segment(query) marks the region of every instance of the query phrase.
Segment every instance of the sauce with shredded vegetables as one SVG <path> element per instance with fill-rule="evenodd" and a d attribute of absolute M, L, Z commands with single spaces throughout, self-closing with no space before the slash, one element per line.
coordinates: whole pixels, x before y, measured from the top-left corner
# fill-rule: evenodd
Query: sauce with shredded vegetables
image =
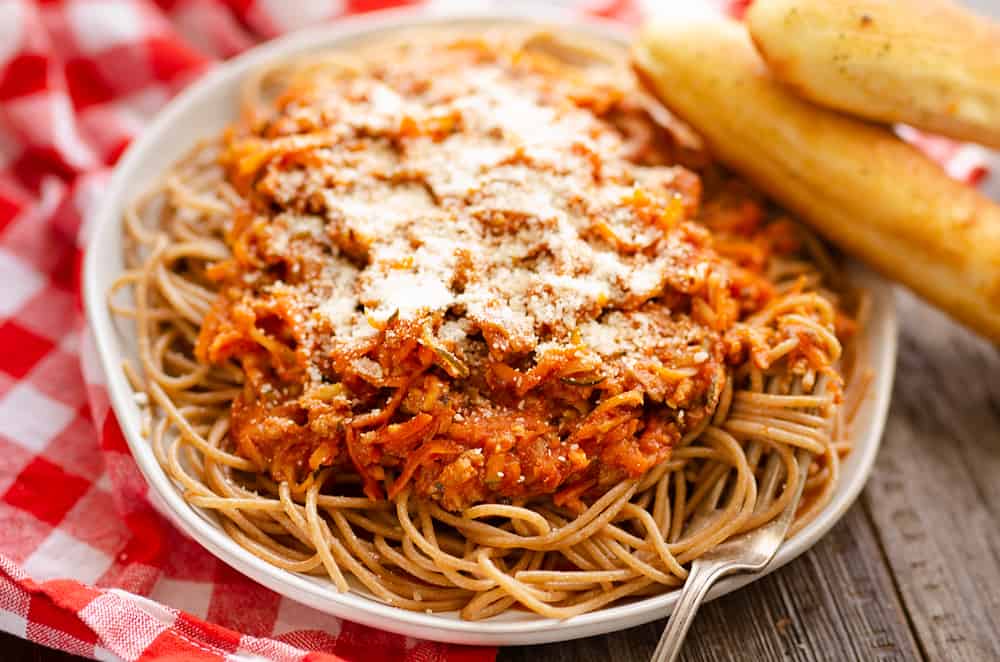
<path fill-rule="evenodd" d="M 793 324 L 765 331 L 742 324 L 776 295 L 764 272 L 770 255 L 799 250 L 791 224 L 769 221 L 758 198 L 736 185 L 717 183 L 703 195 L 700 177 L 676 163 L 674 144 L 609 71 L 585 75 L 549 54 L 469 40 L 421 47 L 388 66 L 302 75 L 279 95 L 270 114 L 246 118 L 227 135 L 221 159 L 230 182 L 246 201 L 226 236 L 234 257 L 211 268 L 221 294 L 202 326 L 196 351 L 202 362 L 237 361 L 246 379 L 232 406 L 230 433 L 240 453 L 276 478 L 302 484 L 324 466 L 357 473 L 369 498 L 393 497 L 406 487 L 454 512 L 476 503 L 505 503 L 545 495 L 569 509 L 667 460 L 678 441 L 702 427 L 714 412 L 730 366 L 752 359 L 762 369 L 784 336 L 797 339 L 791 370 L 830 368 L 817 338 Z"/>

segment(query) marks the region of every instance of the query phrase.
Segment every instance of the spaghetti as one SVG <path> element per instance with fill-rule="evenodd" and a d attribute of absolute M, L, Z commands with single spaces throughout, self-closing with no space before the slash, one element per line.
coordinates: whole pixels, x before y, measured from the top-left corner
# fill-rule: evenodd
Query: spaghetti
<path fill-rule="evenodd" d="M 247 550 L 285 570 L 326 576 L 340 591 L 355 587 L 397 607 L 483 619 L 519 605 L 547 617 L 567 618 L 623 599 L 671 590 L 685 581 L 688 563 L 724 540 L 775 518 L 792 497 L 785 489 L 768 509 L 757 508 L 757 480 L 779 466 L 794 486 L 798 447 L 816 454 L 793 532 L 809 521 L 831 497 L 847 442 L 843 386 L 854 359 L 850 343 L 864 308 L 821 245 L 659 123 L 616 57 L 544 35 L 504 33 L 387 43 L 358 53 L 313 56 L 267 69 L 248 82 L 240 120 L 224 136 L 198 147 L 125 214 L 128 269 L 111 290 L 130 289 L 131 304 L 112 296 L 113 312 L 136 323 L 140 367 L 125 367 L 145 410 L 145 429 L 158 459 L 192 506 L 214 512 L 225 531 Z"/>

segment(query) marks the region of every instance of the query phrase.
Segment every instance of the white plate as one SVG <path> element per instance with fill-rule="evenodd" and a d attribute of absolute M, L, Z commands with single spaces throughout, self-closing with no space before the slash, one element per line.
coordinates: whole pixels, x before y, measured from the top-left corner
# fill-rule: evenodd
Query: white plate
<path fill-rule="evenodd" d="M 669 614 L 677 598 L 675 592 L 607 608 L 561 622 L 517 610 L 480 622 L 464 622 L 454 615 L 415 613 L 392 607 L 358 593 L 339 594 L 327 581 L 281 570 L 253 556 L 231 540 L 212 517 L 186 504 L 179 490 L 158 465 L 147 441 L 140 435 L 140 413 L 120 368 L 123 358 L 135 355 L 130 325 L 114 323 L 106 305 L 105 292 L 123 269 L 121 219 L 123 208 L 193 146 L 197 139 L 217 134 L 235 115 L 238 85 L 245 75 L 264 62 L 325 47 L 340 46 L 379 32 L 404 27 L 455 25 L 473 28 L 489 24 L 539 21 L 512 14 L 437 16 L 428 13 L 390 12 L 357 17 L 295 34 L 254 49 L 214 70 L 170 103 L 120 160 L 92 224 L 92 233 L 86 256 L 84 283 L 87 318 L 95 338 L 114 409 L 134 457 L 149 484 L 154 504 L 174 523 L 220 559 L 264 585 L 292 599 L 343 618 L 414 637 L 458 643 L 490 645 L 530 644 L 567 640 L 614 631 L 645 623 Z M 884 281 L 858 268 L 857 274 L 873 296 L 872 318 L 860 341 L 875 377 L 853 427 L 855 449 L 843 466 L 842 478 L 828 507 L 808 526 L 782 547 L 766 572 L 773 571 L 803 553 L 833 526 L 857 497 L 872 467 L 886 416 L 894 369 L 896 346 L 896 321 L 891 287 Z M 626 37 L 613 27 L 562 14 L 546 14 L 545 22 L 622 44 Z M 765 574 L 731 576 L 717 584 L 709 597 L 718 597 L 747 584 Z"/>

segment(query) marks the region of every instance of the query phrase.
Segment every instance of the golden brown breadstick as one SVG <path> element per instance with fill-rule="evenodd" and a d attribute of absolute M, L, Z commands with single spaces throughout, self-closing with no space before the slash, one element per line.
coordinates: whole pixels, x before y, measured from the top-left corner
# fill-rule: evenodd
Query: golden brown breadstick
<path fill-rule="evenodd" d="M 659 22 L 645 27 L 632 50 L 636 67 L 643 79 L 668 108 L 698 131 L 720 161 L 735 169 L 834 242 L 915 291 L 996 342 L 1000 342 L 1000 208 L 973 189 L 948 178 L 940 167 L 886 129 L 812 104 L 797 97 L 770 76 L 742 25 L 714 15 Z"/>
<path fill-rule="evenodd" d="M 755 0 L 745 18 L 755 44 L 774 75 L 805 97 L 820 104 L 874 120 L 905 123 L 949 136 L 1000 147 L 1000 26 L 947 0 Z"/>

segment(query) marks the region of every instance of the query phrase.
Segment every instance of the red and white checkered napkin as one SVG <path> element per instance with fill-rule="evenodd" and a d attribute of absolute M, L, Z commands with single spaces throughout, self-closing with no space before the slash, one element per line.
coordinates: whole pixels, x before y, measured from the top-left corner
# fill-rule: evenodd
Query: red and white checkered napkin
<path fill-rule="evenodd" d="M 92 349 L 82 337 L 78 282 L 84 220 L 102 193 L 108 167 L 159 106 L 214 61 L 237 53 L 262 38 L 337 15 L 400 3 L 396 0 L 47 0 L 0 0 L 0 628 L 35 642 L 98 659 L 268 660 L 345 659 L 459 662 L 492 659 L 496 651 L 418 641 L 342 621 L 286 599 L 235 572 L 172 527 L 149 507 L 144 484 L 110 410 Z M 602 0 L 590 9 L 605 16 L 637 20 L 639 12 L 634 0 Z M 957 164 L 976 165 L 960 147 Z M 432 0 L 466 8 L 456 0 Z"/>

